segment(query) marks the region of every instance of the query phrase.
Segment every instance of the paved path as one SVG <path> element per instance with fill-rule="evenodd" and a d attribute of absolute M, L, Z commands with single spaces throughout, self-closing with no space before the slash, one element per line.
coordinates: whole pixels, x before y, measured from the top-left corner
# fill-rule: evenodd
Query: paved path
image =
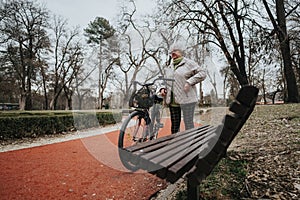
<path fill-rule="evenodd" d="M 41 199 L 95 199 L 99 200 L 118 199 L 149 199 L 153 194 L 166 187 L 166 183 L 158 178 L 150 174 L 143 171 L 139 171 L 135 173 L 128 172 L 122 165 L 119 159 L 117 148 L 118 126 L 106 128 L 97 129 L 52 139 L 42 139 L 30 144 L 26 144 L 2 147 L 0 155 L 0 197 L 5 200 L 16 199 L 28 200 Z M 165 128 L 164 132 L 170 132 Z M 170 127 L 168 123 L 165 127 Z"/>

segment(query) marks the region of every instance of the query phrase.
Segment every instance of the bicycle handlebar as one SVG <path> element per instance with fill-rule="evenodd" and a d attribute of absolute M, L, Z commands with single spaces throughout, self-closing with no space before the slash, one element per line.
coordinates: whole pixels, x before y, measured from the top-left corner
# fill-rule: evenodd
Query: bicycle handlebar
<path fill-rule="evenodd" d="M 154 82 L 148 83 L 141 83 L 137 81 L 134 81 L 134 84 L 139 84 L 140 86 L 144 86 L 148 87 L 149 86 L 154 85 L 155 82 L 159 80 L 168 81 L 176 81 L 174 79 L 166 78 L 162 77 L 164 76 L 160 76 L 153 81 Z"/>

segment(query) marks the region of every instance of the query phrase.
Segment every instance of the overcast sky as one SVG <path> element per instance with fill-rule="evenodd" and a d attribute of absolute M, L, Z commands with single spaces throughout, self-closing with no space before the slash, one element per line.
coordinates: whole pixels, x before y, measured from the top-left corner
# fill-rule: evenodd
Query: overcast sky
<path fill-rule="evenodd" d="M 124 2 L 128 2 L 128 0 L 36 0 L 45 5 L 46 8 L 50 10 L 52 14 L 59 15 L 63 17 L 68 20 L 70 26 L 74 27 L 79 25 L 82 28 L 86 28 L 90 22 L 94 21 L 95 17 L 103 17 L 109 20 L 110 23 L 113 24 L 117 16 L 120 11 L 120 6 L 124 4 Z M 155 7 L 156 0 L 135 0 L 137 8 L 138 14 L 151 13 Z M 212 63 L 210 67 L 216 66 L 216 63 Z M 208 78 L 205 82 L 208 83 Z"/>
<path fill-rule="evenodd" d="M 42 3 L 54 14 L 62 16 L 68 20 L 70 26 L 75 26 L 79 25 L 80 27 L 84 28 L 92 21 L 97 17 L 103 17 L 107 19 L 112 23 L 120 11 L 120 5 L 125 4 L 123 3 L 127 1 L 117 0 L 37 0 Z M 150 12 L 154 8 L 155 0 L 136 0 L 137 10 L 140 13 Z"/>

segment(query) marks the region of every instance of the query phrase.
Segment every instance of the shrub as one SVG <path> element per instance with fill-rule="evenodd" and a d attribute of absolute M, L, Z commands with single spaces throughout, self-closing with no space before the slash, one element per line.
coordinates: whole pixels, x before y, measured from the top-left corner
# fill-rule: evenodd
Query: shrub
<path fill-rule="evenodd" d="M 47 112 L 38 112 L 40 113 L 32 112 L 6 113 L 6 114 L 2 112 L 0 116 L 0 140 L 16 139 L 20 138 L 29 137 L 36 137 L 66 132 L 78 129 L 83 129 L 95 127 L 99 127 L 101 125 L 113 124 L 121 120 L 121 113 L 114 114 L 112 113 L 104 113 L 100 112 L 95 114 L 96 113 L 77 113 L 67 112 L 63 113 Z M 74 124 L 74 120 L 78 123 Z M 80 123 L 80 126 L 76 125 Z"/>

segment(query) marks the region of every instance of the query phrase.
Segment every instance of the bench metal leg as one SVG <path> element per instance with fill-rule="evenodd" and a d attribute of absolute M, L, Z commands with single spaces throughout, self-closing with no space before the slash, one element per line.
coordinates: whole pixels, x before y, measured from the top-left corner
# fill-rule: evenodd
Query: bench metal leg
<path fill-rule="evenodd" d="M 191 185 L 189 179 L 187 181 L 187 200 L 197 200 L 201 199 L 199 197 L 199 185 Z"/>

